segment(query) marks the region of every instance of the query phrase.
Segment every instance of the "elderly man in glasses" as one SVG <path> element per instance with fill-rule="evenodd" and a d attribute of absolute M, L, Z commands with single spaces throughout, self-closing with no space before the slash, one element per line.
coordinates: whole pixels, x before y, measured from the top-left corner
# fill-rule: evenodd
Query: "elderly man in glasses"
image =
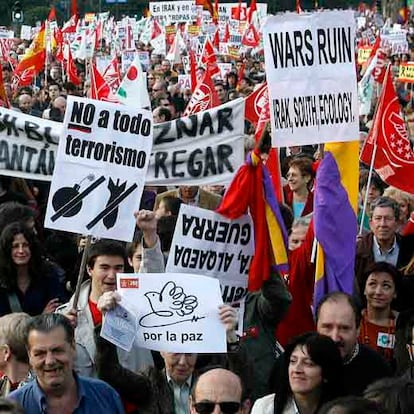
<path fill-rule="evenodd" d="M 241 379 L 234 373 L 225 369 L 218 368 L 210 370 L 200 376 L 193 388 L 190 398 L 190 414 L 248 414 L 250 406 L 247 400 L 243 404 L 243 389 Z"/>

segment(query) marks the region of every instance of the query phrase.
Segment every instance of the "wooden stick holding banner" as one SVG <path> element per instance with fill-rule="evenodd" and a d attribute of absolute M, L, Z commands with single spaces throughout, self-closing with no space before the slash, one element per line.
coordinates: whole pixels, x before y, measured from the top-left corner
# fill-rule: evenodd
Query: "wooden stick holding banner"
<path fill-rule="evenodd" d="M 81 285 L 83 281 L 83 277 L 86 265 L 86 263 L 91 243 L 91 235 L 87 235 L 86 242 L 83 250 L 81 262 L 79 270 L 77 282 L 75 292 L 73 298 L 73 309 L 76 313 L 77 309 L 77 305 L 79 298 Z"/>
<path fill-rule="evenodd" d="M 373 172 L 374 163 L 377 149 L 377 145 L 375 142 L 372 154 L 371 160 L 368 177 L 366 186 L 366 190 L 363 207 L 362 213 L 361 220 L 359 224 L 359 231 L 358 235 L 361 236 L 363 231 L 364 224 L 364 220 L 367 208 L 368 201 L 368 197 L 369 189 L 371 184 Z"/>

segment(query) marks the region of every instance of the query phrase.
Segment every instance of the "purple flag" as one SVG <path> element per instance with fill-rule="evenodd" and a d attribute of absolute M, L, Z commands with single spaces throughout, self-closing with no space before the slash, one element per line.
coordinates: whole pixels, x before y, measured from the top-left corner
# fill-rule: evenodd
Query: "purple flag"
<path fill-rule="evenodd" d="M 338 291 L 353 294 L 354 268 L 356 248 L 356 240 L 358 227 L 355 213 L 349 201 L 348 195 L 342 184 L 339 170 L 335 159 L 330 152 L 326 152 L 316 174 L 316 186 L 314 198 L 314 221 L 315 237 L 323 248 L 325 259 L 324 274 L 315 281 L 314 302 L 315 307 L 324 295 L 331 292 Z"/>

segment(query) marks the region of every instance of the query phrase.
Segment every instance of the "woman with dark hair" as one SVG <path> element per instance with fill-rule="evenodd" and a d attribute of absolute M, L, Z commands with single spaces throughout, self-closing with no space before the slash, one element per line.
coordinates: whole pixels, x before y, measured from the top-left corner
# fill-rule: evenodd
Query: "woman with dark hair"
<path fill-rule="evenodd" d="M 285 202 L 292 208 L 295 220 L 299 217 L 308 215 L 309 213 L 313 212 L 313 194 L 311 190 L 314 174 L 311 160 L 306 157 L 296 157 L 291 160 L 289 164 L 289 169 L 287 173 L 287 185 L 283 187 Z"/>
<path fill-rule="evenodd" d="M 365 274 L 362 280 L 364 289 L 363 290 L 366 306 L 362 311 L 362 315 L 359 342 L 364 344 L 370 347 L 384 356 L 388 361 L 393 363 L 394 359 L 395 327 L 398 314 L 392 307 L 393 301 L 397 298 L 397 294 L 401 280 L 401 275 L 395 266 L 385 262 L 375 262 Z"/>
<path fill-rule="evenodd" d="M 275 393 L 266 396 L 257 400 L 254 405 L 251 414 L 315 414 L 324 403 L 340 396 L 342 385 L 342 376 L 343 365 L 339 349 L 333 340 L 326 336 L 315 333 L 307 333 L 294 338 L 286 347 L 280 377 L 275 382 Z"/>
<path fill-rule="evenodd" d="M 40 247 L 33 232 L 23 223 L 15 222 L 6 226 L 0 235 L 0 316 L 13 312 L 25 312 L 32 316 L 44 313 L 54 312 L 58 305 L 66 301 L 63 276 L 58 272 L 57 267 L 42 257 Z"/>

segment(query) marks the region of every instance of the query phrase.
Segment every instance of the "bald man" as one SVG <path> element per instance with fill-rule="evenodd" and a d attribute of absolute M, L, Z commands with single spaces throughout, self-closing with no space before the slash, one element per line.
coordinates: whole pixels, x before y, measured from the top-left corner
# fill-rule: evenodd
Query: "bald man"
<path fill-rule="evenodd" d="M 243 393 L 242 384 L 239 376 L 228 370 L 219 368 L 210 370 L 200 376 L 197 380 L 193 388 L 190 398 L 190 409 L 191 414 L 205 413 L 218 414 L 222 413 L 233 414 L 246 414 L 249 412 L 250 404 L 248 401 L 243 402 Z"/>

